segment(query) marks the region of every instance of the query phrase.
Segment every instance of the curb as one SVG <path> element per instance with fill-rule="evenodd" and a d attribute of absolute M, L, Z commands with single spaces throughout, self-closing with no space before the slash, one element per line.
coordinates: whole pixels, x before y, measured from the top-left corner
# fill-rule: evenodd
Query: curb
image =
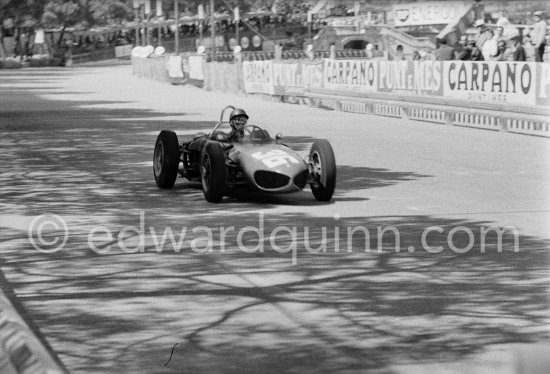
<path fill-rule="evenodd" d="M 7 374 L 63 374 L 67 372 L 56 360 L 35 335 L 18 313 L 10 301 L 0 288 L 0 373 Z"/>

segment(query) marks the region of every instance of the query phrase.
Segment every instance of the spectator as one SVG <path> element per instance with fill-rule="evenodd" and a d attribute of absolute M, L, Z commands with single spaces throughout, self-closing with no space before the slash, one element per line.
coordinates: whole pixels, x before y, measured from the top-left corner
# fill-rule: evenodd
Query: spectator
<path fill-rule="evenodd" d="M 476 45 L 480 51 L 482 49 L 483 45 L 489 36 L 486 33 L 487 28 L 486 28 L 483 20 L 479 19 L 475 21 L 474 26 L 476 29 L 476 33 L 475 40 L 477 40 Z"/>
<path fill-rule="evenodd" d="M 511 48 L 513 52 L 512 57 L 512 61 L 526 61 L 526 55 L 525 50 L 524 48 L 520 42 L 520 38 L 521 37 L 517 36 L 513 38 L 510 41 Z"/>
<path fill-rule="evenodd" d="M 482 55 L 485 61 L 494 60 L 497 55 L 498 51 L 498 43 L 493 31 L 490 29 L 486 29 L 484 35 L 487 35 L 486 40 L 481 48 Z"/>
<path fill-rule="evenodd" d="M 523 39 L 523 47 L 525 54 L 526 60 L 524 61 L 531 62 L 535 61 L 535 48 L 532 43 L 530 35 L 526 35 Z"/>
<path fill-rule="evenodd" d="M 330 55 L 330 59 L 335 59 L 336 57 L 336 49 L 335 44 L 333 41 L 330 45 L 329 50 Z"/>
<path fill-rule="evenodd" d="M 314 55 L 313 46 L 312 44 L 308 44 L 306 49 L 305 52 L 306 56 L 309 60 L 313 60 L 314 59 Z"/>
<path fill-rule="evenodd" d="M 397 45 L 396 51 L 395 60 L 405 60 L 404 52 L 403 47 L 402 45 Z"/>
<path fill-rule="evenodd" d="M 373 44 L 369 43 L 366 46 L 366 56 L 368 59 L 372 59 L 374 57 L 373 48 Z"/>
<path fill-rule="evenodd" d="M 506 55 L 507 45 L 506 41 L 502 39 L 503 40 L 498 40 L 497 45 L 497 54 L 494 59 L 494 60 L 499 61 L 505 61 L 506 59 Z"/>
<path fill-rule="evenodd" d="M 414 50 L 413 55 L 413 60 L 421 60 L 422 58 L 419 51 L 418 50 Z"/>
<path fill-rule="evenodd" d="M 454 49 L 451 47 L 447 45 L 447 40 L 445 39 L 441 39 L 437 41 L 439 45 L 435 52 L 435 59 L 439 61 L 442 61 L 453 60 L 454 56 Z"/>
<path fill-rule="evenodd" d="M 457 60 L 462 60 L 462 61 L 471 59 L 470 58 L 471 50 L 468 45 L 467 42 L 467 37 L 466 35 L 462 35 L 459 40 L 457 47 L 455 48 L 454 55 L 454 59 Z"/>
<path fill-rule="evenodd" d="M 503 34 L 504 32 L 504 28 L 501 26 L 497 26 L 495 30 L 494 38 L 497 40 L 497 45 L 499 41 L 504 40 Z"/>
<path fill-rule="evenodd" d="M 511 39 L 506 42 L 506 46 L 502 56 L 501 61 L 513 61 L 513 55 L 516 48 Z"/>
<path fill-rule="evenodd" d="M 472 50 L 470 56 L 470 60 L 473 61 L 484 61 L 484 59 L 480 49 L 478 47 L 475 42 L 470 42 L 470 43 Z"/>
<path fill-rule="evenodd" d="M 545 49 L 546 22 L 546 21 L 542 19 L 542 15 L 543 15 L 541 11 L 536 11 L 534 14 L 535 22 L 534 27 L 530 34 L 532 38 L 532 42 L 535 47 L 535 61 L 539 62 L 543 61 L 543 57 Z"/>

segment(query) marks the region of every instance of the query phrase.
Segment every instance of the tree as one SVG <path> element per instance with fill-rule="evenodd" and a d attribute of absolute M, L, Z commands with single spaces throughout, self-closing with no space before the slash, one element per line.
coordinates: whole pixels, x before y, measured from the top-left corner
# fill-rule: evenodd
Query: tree
<path fill-rule="evenodd" d="M 8 18 L 12 18 L 16 27 L 26 24 L 37 24 L 41 18 L 47 0 L 0 0 L 0 20 Z"/>
<path fill-rule="evenodd" d="M 45 25 L 51 27 L 65 27 L 76 26 L 91 27 L 97 25 L 105 25 L 110 23 L 128 19 L 132 14 L 131 1 L 117 0 L 49 0 L 44 9 L 42 20 Z"/>
<path fill-rule="evenodd" d="M 58 42 L 58 45 L 62 40 L 66 28 L 76 26 L 87 28 L 97 25 L 106 25 L 112 23 L 116 23 L 129 18 L 132 14 L 131 1 L 117 0 L 49 0 L 45 6 L 41 21 L 47 27 L 61 27 L 62 29 Z"/>

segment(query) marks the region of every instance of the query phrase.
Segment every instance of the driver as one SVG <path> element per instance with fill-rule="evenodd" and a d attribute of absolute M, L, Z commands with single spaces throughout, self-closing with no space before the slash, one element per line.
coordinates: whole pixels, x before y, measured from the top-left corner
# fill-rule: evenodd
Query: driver
<path fill-rule="evenodd" d="M 238 141 L 244 137 L 244 128 L 247 124 L 248 119 L 249 117 L 243 109 L 236 108 L 231 112 L 230 117 L 230 121 L 231 131 L 228 135 L 227 141 Z"/>

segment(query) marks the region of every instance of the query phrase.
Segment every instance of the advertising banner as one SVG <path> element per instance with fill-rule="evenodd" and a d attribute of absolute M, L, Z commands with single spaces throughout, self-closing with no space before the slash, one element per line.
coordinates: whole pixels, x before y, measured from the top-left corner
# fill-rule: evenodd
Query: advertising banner
<path fill-rule="evenodd" d="M 443 92 L 442 73 L 442 61 L 384 61 L 380 60 L 378 63 L 378 91 L 383 92 L 399 94 L 441 96 Z"/>
<path fill-rule="evenodd" d="M 390 18 L 394 18 L 394 26 L 398 27 L 403 26 L 416 26 L 423 25 L 446 24 L 450 23 L 458 17 L 462 16 L 472 5 L 465 1 L 425 1 L 423 2 L 415 2 L 399 4 L 393 4 Z"/>
<path fill-rule="evenodd" d="M 336 60 L 326 59 L 322 61 L 244 61 L 243 66 L 243 84 L 245 92 L 278 95 L 289 95 L 300 96 L 318 88 L 340 94 L 383 93 L 408 96 L 444 97 L 449 99 L 480 103 L 550 106 L 550 64 L 528 62 L 440 61 L 424 60 L 418 61 L 350 60 Z"/>
<path fill-rule="evenodd" d="M 131 44 L 126 44 L 128 45 L 115 46 L 115 57 L 118 58 L 128 57 L 131 56 L 133 45 Z"/>
<path fill-rule="evenodd" d="M 273 61 L 269 60 L 260 60 L 258 61 L 247 61 L 243 62 L 243 68 L 244 88 L 246 93 L 257 93 L 274 94 L 275 92 L 274 88 L 273 67 Z"/>
<path fill-rule="evenodd" d="M 550 63 L 538 63 L 537 66 L 537 79 L 536 79 L 538 87 L 536 93 L 537 93 L 536 104 L 538 105 L 550 107 Z"/>
<path fill-rule="evenodd" d="M 245 91 L 251 93 L 265 93 L 279 95 L 302 95 L 310 89 L 314 88 L 319 89 L 323 87 L 323 69 L 324 65 L 323 61 L 280 61 L 276 62 L 272 61 L 246 61 L 243 63 L 244 83 Z"/>
<path fill-rule="evenodd" d="M 191 55 L 188 57 L 189 71 L 189 78 L 195 80 L 199 81 L 203 81 L 204 79 L 204 71 L 203 66 L 204 60 L 203 56 L 199 55 Z"/>
<path fill-rule="evenodd" d="M 168 56 L 168 58 L 166 62 L 166 66 L 168 73 L 169 78 L 184 78 L 183 67 L 182 69 L 183 63 L 182 65 L 183 60 L 181 56 L 175 56 L 171 55 L 173 56 Z"/>
<path fill-rule="evenodd" d="M 377 66 L 376 61 L 370 60 L 337 60 L 325 59 L 324 68 L 324 88 L 331 90 L 355 92 L 377 92 Z"/>
<path fill-rule="evenodd" d="M 323 88 L 323 83 L 324 61 L 306 61 L 302 63 L 302 79 L 305 91 L 312 89 L 319 89 Z"/>
<path fill-rule="evenodd" d="M 276 95 L 295 94 L 303 94 L 304 90 L 303 79 L 302 80 L 303 66 L 301 62 L 275 62 L 273 65 L 273 77 L 274 91 Z"/>
<path fill-rule="evenodd" d="M 516 62 L 498 62 L 490 61 L 486 62 L 464 61 L 444 61 L 443 78 L 444 84 L 443 95 L 449 98 L 474 102 L 505 103 L 525 105 L 535 105 L 536 101 L 537 77 L 536 63 Z"/>

